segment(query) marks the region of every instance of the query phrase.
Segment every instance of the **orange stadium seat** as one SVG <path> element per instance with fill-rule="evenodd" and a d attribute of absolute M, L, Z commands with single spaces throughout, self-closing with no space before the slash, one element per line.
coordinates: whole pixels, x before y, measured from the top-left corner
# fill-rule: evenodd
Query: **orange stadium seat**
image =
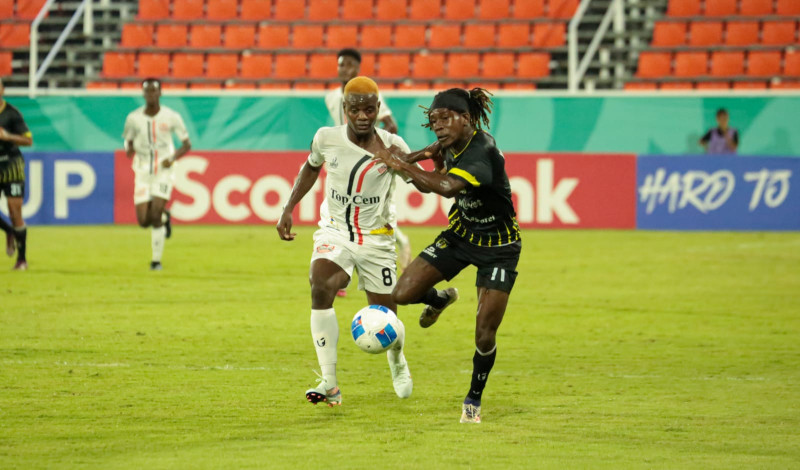
<path fill-rule="evenodd" d="M 701 5 L 700 0 L 669 0 L 667 11 L 668 16 L 686 17 L 689 16 L 701 16 Z"/>
<path fill-rule="evenodd" d="M 222 26 L 218 24 L 194 24 L 190 30 L 190 47 L 197 48 L 213 48 L 221 46 L 222 30 Z"/>
<path fill-rule="evenodd" d="M 726 27 L 725 45 L 735 45 L 739 46 L 756 44 L 758 42 L 759 28 L 759 23 L 756 21 L 728 21 Z"/>
<path fill-rule="evenodd" d="M 172 61 L 172 76 L 178 78 L 191 78 L 200 77 L 203 75 L 204 63 L 204 55 L 201 53 L 174 53 Z"/>
<path fill-rule="evenodd" d="M 284 48 L 289 47 L 289 26 L 285 24 L 273 24 L 267 25 L 263 24 L 259 26 L 257 43 L 259 48 L 265 49 Z"/>
<path fill-rule="evenodd" d="M 681 90 L 692 89 L 694 88 L 693 83 L 689 82 L 664 82 L 666 83 L 661 83 L 659 88 L 663 90 Z"/>
<path fill-rule="evenodd" d="M 12 23 L 0 24 L 0 46 L 5 47 L 18 47 L 29 46 L 30 26 L 29 24 Z"/>
<path fill-rule="evenodd" d="M 795 43 L 795 21 L 766 21 L 763 23 L 762 36 L 762 44 L 769 45 L 786 45 Z"/>
<path fill-rule="evenodd" d="M 669 53 L 653 52 L 643 52 L 639 55 L 637 77 L 652 78 L 667 76 L 671 74 L 671 56 Z"/>
<path fill-rule="evenodd" d="M 744 81 L 742 82 L 733 82 L 733 89 L 767 89 L 766 82 L 760 81 Z"/>
<path fill-rule="evenodd" d="M 11 75 L 13 71 L 12 68 L 12 53 L 5 51 L 0 53 L 0 76 L 6 76 Z"/>
<path fill-rule="evenodd" d="M 240 76 L 244 78 L 253 79 L 257 79 L 269 77 L 272 75 L 272 56 L 269 54 L 262 54 L 244 54 L 241 59 L 241 67 Z"/>
<path fill-rule="evenodd" d="M 117 82 L 105 82 L 91 81 L 93 82 L 88 82 L 86 86 L 87 90 L 101 90 L 114 89 L 118 89 L 119 87 Z M 2 65 L 0 62 L 0 76 L 3 76 L 2 69 Z"/>
<path fill-rule="evenodd" d="M 628 91 L 641 91 L 656 90 L 656 84 L 649 82 L 625 82 L 624 89 Z"/>
<path fill-rule="evenodd" d="M 371 19 L 373 16 L 373 0 L 344 0 L 342 7 L 342 19 L 347 20 L 360 20 Z"/>
<path fill-rule="evenodd" d="M 480 2 L 479 13 L 479 18 L 484 19 L 502 19 L 508 17 L 510 12 L 510 0 L 495 0 L 491 1 L 487 0 L 483 0 Z"/>
<path fill-rule="evenodd" d="M 412 19 L 416 19 L 427 20 L 436 19 L 441 17 L 441 4 L 439 0 L 410 0 L 409 17 Z"/>
<path fill-rule="evenodd" d="M 381 54 L 379 58 L 378 77 L 385 78 L 403 78 L 409 76 L 410 62 L 409 54 L 399 53 L 398 54 L 390 53 L 388 54 Z"/>
<path fill-rule="evenodd" d="M 271 17 L 271 0 L 242 0 L 241 7 L 240 18 L 243 20 L 265 20 Z"/>
<path fill-rule="evenodd" d="M 223 88 L 222 82 L 199 82 L 197 83 L 190 83 L 188 88 L 195 90 L 218 90 Z"/>
<path fill-rule="evenodd" d="M 367 76 L 374 76 L 376 68 L 376 54 L 372 53 L 361 53 L 362 59 L 360 67 L 360 74 Z"/>
<path fill-rule="evenodd" d="M 237 19 L 237 2 L 228 0 L 208 0 L 207 11 L 206 18 L 217 20 L 222 20 Z"/>
<path fill-rule="evenodd" d="M 686 38 L 687 24 L 682 22 L 656 22 L 654 30 L 652 44 L 654 46 L 668 47 L 669 46 L 681 46 L 685 44 Z"/>
<path fill-rule="evenodd" d="M 278 82 L 262 83 L 258 85 L 258 89 L 291 89 L 291 82 L 283 81 Z"/>
<path fill-rule="evenodd" d="M 121 47 L 127 47 L 134 48 L 149 47 L 153 45 L 153 39 L 154 27 L 152 24 L 128 23 L 123 26 L 121 38 Z"/>
<path fill-rule="evenodd" d="M 530 29 L 528 23 L 501 23 L 498 28 L 498 39 L 497 41 L 498 47 L 517 47 L 530 46 L 531 42 L 530 37 Z"/>
<path fill-rule="evenodd" d="M 23 19 L 34 19 L 42 8 L 46 2 L 46 0 L 18 0 L 17 2 L 16 17 Z"/>
<path fill-rule="evenodd" d="M 496 34 L 495 29 L 495 24 L 491 22 L 483 22 L 479 23 L 474 23 L 465 25 L 464 30 L 463 46 L 469 48 L 480 48 L 493 47 L 495 44 L 495 38 Z"/>
<path fill-rule="evenodd" d="M 275 67 L 274 76 L 275 78 L 284 79 L 302 77 L 306 75 L 306 70 L 307 60 L 305 54 L 298 54 L 281 54 L 275 56 Z"/>
<path fill-rule="evenodd" d="M 744 71 L 744 53 L 739 51 L 714 51 L 711 56 L 711 64 L 710 75 L 720 77 L 743 75 Z"/>
<path fill-rule="evenodd" d="M 539 18 L 544 16 L 545 4 L 545 0 L 515 0 L 513 10 L 513 18 L 522 18 L 526 19 Z"/>
<path fill-rule="evenodd" d="M 375 48 L 379 49 L 391 47 L 392 39 L 392 26 L 388 24 L 365 24 L 362 28 L 360 46 L 363 48 Z"/>
<path fill-rule="evenodd" d="M 417 24 L 399 24 L 395 26 L 394 39 L 394 46 L 398 48 L 420 48 L 425 46 L 426 32 L 426 26 Z"/>
<path fill-rule="evenodd" d="M 203 17 L 204 0 L 173 0 L 173 4 L 172 17 L 176 19 L 198 19 Z"/>
<path fill-rule="evenodd" d="M 442 48 L 458 47 L 461 42 L 461 24 L 446 23 L 448 24 L 435 24 L 430 26 L 429 31 L 430 36 L 428 42 L 429 47 L 434 48 Z"/>
<path fill-rule="evenodd" d="M 524 53 L 520 53 L 517 60 L 517 72 L 516 76 L 520 78 L 535 78 L 548 76 L 550 72 L 549 66 L 550 60 L 550 55 L 546 53 L 539 53 L 535 52 L 531 53 L 528 52 Z"/>
<path fill-rule="evenodd" d="M 426 82 L 421 82 L 417 81 L 413 82 L 405 81 L 398 85 L 397 89 L 406 90 L 430 90 L 430 83 Z"/>
<path fill-rule="evenodd" d="M 160 24 L 156 26 L 156 46 L 163 48 L 176 48 L 185 47 L 187 44 L 187 26 L 184 24 Z"/>
<path fill-rule="evenodd" d="M 533 26 L 533 47 L 558 47 L 565 44 L 566 25 L 562 23 L 535 23 Z"/>
<path fill-rule="evenodd" d="M 780 15 L 795 16 L 793 15 L 800 16 L 800 3 L 796 0 L 777 0 L 776 14 Z"/>
<path fill-rule="evenodd" d="M 748 59 L 747 76 L 776 76 L 780 75 L 781 63 L 781 51 L 750 51 L 748 55 Z"/>
<path fill-rule="evenodd" d="M 325 43 L 327 48 L 337 48 L 354 47 L 357 45 L 358 37 L 358 27 L 355 25 L 340 25 L 332 24 L 327 27 L 326 41 Z"/>
<path fill-rule="evenodd" d="M 415 54 L 413 61 L 413 70 L 411 76 L 417 79 L 434 79 L 444 76 L 445 55 L 441 53 L 431 53 L 429 54 Z"/>
<path fill-rule="evenodd" d="M 408 13 L 407 8 L 408 0 L 377 0 L 375 11 L 375 18 L 381 20 L 394 20 L 407 18 Z"/>
<path fill-rule="evenodd" d="M 274 0 L 274 15 L 271 19 L 284 21 L 289 20 L 296 20 L 303 19 L 305 15 L 305 0 Z M 277 57 L 276 59 L 276 66 L 277 64 Z"/>
<path fill-rule="evenodd" d="M 737 14 L 737 0 L 705 0 L 705 16 L 733 16 Z"/>
<path fill-rule="evenodd" d="M 502 78 L 514 76 L 515 60 L 514 53 L 487 53 L 483 55 L 481 74 L 482 77 L 493 78 Z"/>
<path fill-rule="evenodd" d="M 476 0 L 445 0 L 445 10 L 444 15 L 445 19 L 460 20 L 472 18 L 475 16 L 476 4 Z"/>
<path fill-rule="evenodd" d="M 800 51 L 792 51 L 790 52 L 786 52 L 784 59 L 784 75 L 795 77 L 800 77 Z"/>
<path fill-rule="evenodd" d="M 772 89 L 800 89 L 800 81 L 782 81 L 784 82 L 772 83 L 771 86 Z"/>
<path fill-rule="evenodd" d="M 696 85 L 696 89 L 701 90 L 711 90 L 730 89 L 730 84 L 727 82 L 712 81 L 714 82 L 698 82 Z"/>
<path fill-rule="evenodd" d="M 772 0 L 741 0 L 740 9 L 740 14 L 744 16 L 763 16 L 772 14 Z"/>
<path fill-rule="evenodd" d="M 309 71 L 308 75 L 310 78 L 331 79 L 337 77 L 337 58 L 336 54 L 311 54 L 309 60 Z"/>
<path fill-rule="evenodd" d="M 224 47 L 231 49 L 244 49 L 253 47 L 255 44 L 255 25 L 251 24 L 229 24 L 225 26 L 224 33 Z"/>
<path fill-rule="evenodd" d="M 705 52 L 677 52 L 675 55 L 675 76 L 682 77 L 693 77 L 707 74 L 708 66 L 708 54 Z"/>
<path fill-rule="evenodd" d="M 721 22 L 712 22 L 701 21 L 689 23 L 689 45 L 694 46 L 708 46 L 722 43 L 722 36 L 723 26 Z"/>
<path fill-rule="evenodd" d="M 170 5 L 169 0 L 139 0 L 138 18 L 143 19 L 161 19 L 168 18 L 170 13 L 169 9 Z"/>
<path fill-rule="evenodd" d="M 124 77 L 134 75 L 135 67 L 135 53 L 111 52 L 105 52 L 103 59 L 103 66 L 102 75 L 105 77 Z"/>
<path fill-rule="evenodd" d="M 155 77 L 160 78 L 168 75 L 170 67 L 170 56 L 166 53 L 147 53 L 143 52 L 138 54 L 138 66 L 137 75 L 142 78 L 149 77 Z"/>
<path fill-rule="evenodd" d="M 511 83 L 502 83 L 502 89 L 507 90 L 536 90 L 536 84 L 531 82 L 513 82 Z"/>
<path fill-rule="evenodd" d="M 304 25 L 300 24 L 294 24 L 292 31 L 292 47 L 300 49 L 309 49 L 322 47 L 324 38 L 323 34 L 324 30 L 324 26 L 320 24 L 308 24 Z"/>
<path fill-rule="evenodd" d="M 446 76 L 448 78 L 455 79 L 473 77 L 478 76 L 479 66 L 479 55 L 476 53 L 451 53 L 448 58 L 448 66 Z"/>
<path fill-rule="evenodd" d="M 0 18 L 12 18 L 14 15 L 14 10 L 15 0 L 0 0 Z"/>
<path fill-rule="evenodd" d="M 225 89 L 236 90 L 253 90 L 257 88 L 256 83 L 234 80 L 230 80 L 225 82 Z"/>
<path fill-rule="evenodd" d="M 224 53 L 220 54 L 209 54 L 207 58 L 207 65 L 206 76 L 212 78 L 232 78 L 237 76 L 238 62 L 239 57 L 238 54 L 232 53 Z"/>
<path fill-rule="evenodd" d="M 188 83 L 184 81 L 164 81 L 162 84 L 162 88 L 168 90 L 184 90 L 188 88 Z"/>
<path fill-rule="evenodd" d="M 327 21 L 339 18 L 339 0 L 308 0 L 308 10 L 306 18 L 313 21 Z M 302 0 L 297 2 L 302 4 Z"/>
<path fill-rule="evenodd" d="M 577 9 L 580 0 L 548 0 L 548 16 L 552 18 L 560 18 L 567 19 L 572 18 Z"/>

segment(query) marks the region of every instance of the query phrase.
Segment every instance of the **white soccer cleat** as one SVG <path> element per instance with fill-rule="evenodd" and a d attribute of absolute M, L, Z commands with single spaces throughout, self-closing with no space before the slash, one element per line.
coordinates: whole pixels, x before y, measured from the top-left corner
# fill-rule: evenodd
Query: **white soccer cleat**
<path fill-rule="evenodd" d="M 389 360 L 390 370 L 392 375 L 393 385 L 395 391 L 398 397 L 403 398 L 407 398 L 411 396 L 413 389 L 413 382 L 407 362 L 403 356 L 401 363 L 394 364 L 388 351 L 387 354 Z"/>
<path fill-rule="evenodd" d="M 442 312 L 459 298 L 458 290 L 452 287 L 444 290 L 444 293 L 449 297 L 444 307 L 438 309 L 428 305 L 426 305 L 419 319 L 419 323 L 422 328 L 427 328 L 433 325 L 438 319 Z"/>
<path fill-rule="evenodd" d="M 460 423 L 481 423 L 481 408 L 480 403 L 476 405 L 472 403 L 462 403 L 462 414 L 460 419 Z"/>
<path fill-rule="evenodd" d="M 329 389 L 327 381 L 323 378 L 317 379 L 318 383 L 317 387 L 307 390 L 305 394 L 307 401 L 313 404 L 316 404 L 320 402 L 324 402 L 330 407 L 341 405 L 342 401 L 342 397 L 340 389 L 336 387 Z"/>

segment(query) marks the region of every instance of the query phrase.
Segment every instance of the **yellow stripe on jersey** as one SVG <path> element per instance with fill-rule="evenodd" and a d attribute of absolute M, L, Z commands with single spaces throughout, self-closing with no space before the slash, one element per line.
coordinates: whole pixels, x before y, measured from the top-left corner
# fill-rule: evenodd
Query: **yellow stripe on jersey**
<path fill-rule="evenodd" d="M 371 230 L 369 233 L 372 235 L 391 235 L 395 234 L 393 228 L 384 226 L 377 229 Z"/>
<path fill-rule="evenodd" d="M 452 168 L 449 172 L 464 179 L 474 187 L 479 187 L 480 183 L 474 176 L 467 172 L 461 169 L 457 168 Z"/>

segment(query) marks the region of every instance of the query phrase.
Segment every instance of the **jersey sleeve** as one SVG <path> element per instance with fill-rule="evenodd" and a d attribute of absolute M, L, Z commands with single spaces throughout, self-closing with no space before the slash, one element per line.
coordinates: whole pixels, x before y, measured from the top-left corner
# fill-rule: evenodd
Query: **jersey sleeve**
<path fill-rule="evenodd" d="M 310 153 L 307 160 L 310 165 L 316 168 L 321 166 L 324 164 L 325 160 L 324 156 L 321 151 L 320 146 L 320 131 L 317 131 L 311 143 Z"/>
<path fill-rule="evenodd" d="M 380 108 L 378 113 L 377 120 L 380 121 L 387 117 L 392 116 L 392 112 L 389 106 L 386 102 L 384 97 L 379 93 Z"/>
<path fill-rule="evenodd" d="M 189 139 L 189 135 L 184 122 L 180 114 L 175 112 L 173 117 L 173 121 L 172 130 L 179 140 L 182 142 Z"/>
<path fill-rule="evenodd" d="M 20 112 L 15 110 L 16 111 L 13 115 L 9 131 L 14 134 L 15 134 L 30 138 L 32 135 Z"/>
<path fill-rule="evenodd" d="M 126 119 L 124 127 L 122 136 L 125 144 L 127 145 L 127 142 L 135 139 L 136 135 L 136 131 L 135 122 L 132 114 L 129 114 Z"/>
<path fill-rule="evenodd" d="M 492 172 L 490 156 L 485 154 L 477 146 L 474 148 L 469 148 L 457 158 L 447 174 L 462 180 L 470 186 L 476 187 L 492 183 Z"/>

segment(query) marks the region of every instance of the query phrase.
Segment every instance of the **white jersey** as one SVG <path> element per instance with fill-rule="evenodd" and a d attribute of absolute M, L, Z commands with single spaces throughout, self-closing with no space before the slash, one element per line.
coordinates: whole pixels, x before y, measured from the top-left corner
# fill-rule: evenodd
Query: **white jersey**
<path fill-rule="evenodd" d="M 133 141 L 133 146 L 135 153 L 132 164 L 134 171 L 154 174 L 158 172 L 160 163 L 167 158 L 171 158 L 175 152 L 173 132 L 181 142 L 189 138 L 183 119 L 177 112 L 165 106 L 161 105 L 158 113 L 154 116 L 145 115 L 145 105 L 133 111 L 127 116 L 123 133 L 123 138 L 126 146 L 128 141 Z"/>
<path fill-rule="evenodd" d="M 327 176 L 325 184 L 325 198 L 320 208 L 320 219 L 319 226 L 324 229 L 335 231 L 351 241 L 360 245 L 386 245 L 386 235 L 390 235 L 397 217 L 392 202 L 395 183 L 395 173 L 385 165 L 372 160 L 373 155 L 355 144 L 347 137 L 347 125 L 333 127 L 324 127 L 318 130 L 312 142 L 308 163 L 316 168 L 327 162 Z M 387 147 L 395 145 L 407 153 L 411 150 L 402 138 L 381 129 L 376 129 L 377 135 Z M 389 247 L 394 244 L 392 235 Z M 383 235 L 383 237 L 374 237 L 369 235 Z"/>
<path fill-rule="evenodd" d="M 326 106 L 334 122 L 335 127 L 346 124 L 346 117 L 343 110 L 343 90 L 340 86 L 329 92 L 325 97 Z M 381 103 L 376 122 L 376 124 L 385 118 L 392 115 L 392 112 L 380 93 L 378 95 L 378 101 Z"/>

